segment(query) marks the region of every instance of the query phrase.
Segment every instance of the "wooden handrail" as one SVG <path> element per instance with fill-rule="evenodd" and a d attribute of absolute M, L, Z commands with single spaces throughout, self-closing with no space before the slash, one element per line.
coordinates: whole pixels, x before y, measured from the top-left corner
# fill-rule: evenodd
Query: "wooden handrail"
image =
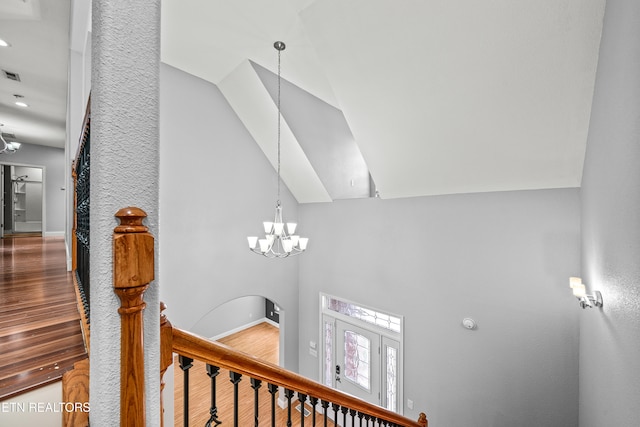
<path fill-rule="evenodd" d="M 427 427 L 427 420 L 425 414 L 420 414 L 420 420 L 417 422 L 376 405 L 371 404 L 343 392 L 323 385 L 319 383 L 248 354 L 240 352 L 222 344 L 214 342 L 170 325 L 166 326 L 172 330 L 172 345 L 173 351 L 181 355 L 260 380 L 324 400 L 359 411 L 401 426 L 412 427 Z"/>

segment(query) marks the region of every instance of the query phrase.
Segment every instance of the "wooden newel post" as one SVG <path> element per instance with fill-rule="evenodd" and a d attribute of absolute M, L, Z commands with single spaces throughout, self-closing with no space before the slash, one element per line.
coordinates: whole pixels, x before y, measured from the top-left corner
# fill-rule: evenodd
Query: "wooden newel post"
<path fill-rule="evenodd" d="M 425 413 L 420 413 L 419 416 L 418 422 L 421 426 L 426 427 L 428 427 L 428 421 Z"/>
<path fill-rule="evenodd" d="M 118 211 L 115 216 L 120 220 L 120 225 L 114 228 L 113 243 L 113 272 L 114 290 L 122 304 L 118 311 L 121 317 L 121 426 L 145 427 L 145 393 L 144 372 L 143 313 L 145 306 L 143 295 L 149 284 L 154 278 L 154 238 L 142 223 L 147 214 L 137 207 L 128 207 Z"/>

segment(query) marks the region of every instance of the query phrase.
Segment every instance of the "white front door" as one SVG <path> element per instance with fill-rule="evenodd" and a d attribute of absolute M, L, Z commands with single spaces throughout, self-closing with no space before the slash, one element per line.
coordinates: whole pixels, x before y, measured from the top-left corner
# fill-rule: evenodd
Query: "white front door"
<path fill-rule="evenodd" d="M 380 391 L 381 383 L 381 356 L 380 352 L 381 336 L 371 331 L 343 321 L 336 319 L 336 334 L 335 338 L 336 348 L 335 385 L 338 389 L 374 404 L 381 405 Z"/>

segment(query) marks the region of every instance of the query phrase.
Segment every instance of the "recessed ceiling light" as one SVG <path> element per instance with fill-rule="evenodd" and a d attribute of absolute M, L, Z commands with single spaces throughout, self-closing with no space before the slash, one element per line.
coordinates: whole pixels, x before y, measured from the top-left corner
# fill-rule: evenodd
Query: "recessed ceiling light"
<path fill-rule="evenodd" d="M 24 98 L 24 96 L 18 94 L 14 94 L 15 99 L 16 97 L 15 105 L 25 108 L 28 107 L 28 103 L 27 105 L 23 100 L 22 102 L 22 98 Z"/>
<path fill-rule="evenodd" d="M 6 41 L 2 39 L 0 39 L 0 47 L 10 47 L 11 45 Z"/>

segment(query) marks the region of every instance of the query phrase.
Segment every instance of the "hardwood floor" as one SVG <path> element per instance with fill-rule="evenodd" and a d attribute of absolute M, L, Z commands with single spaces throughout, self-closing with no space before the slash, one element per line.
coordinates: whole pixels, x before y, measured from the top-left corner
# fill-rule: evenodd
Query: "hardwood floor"
<path fill-rule="evenodd" d="M 226 337 L 218 341 L 224 344 L 267 361 L 277 364 L 279 355 L 279 329 L 270 324 L 265 322 Z M 189 425 L 204 425 L 209 418 L 211 382 L 206 373 L 206 368 L 203 362 L 194 361 L 194 366 L 190 369 L 189 402 Z M 218 410 L 218 419 L 223 421 L 223 425 L 233 425 L 233 386 L 230 380 L 229 371 L 221 369 L 216 382 L 216 403 Z M 250 379 L 243 377 L 239 385 L 239 426 L 247 426 L 254 425 L 254 391 L 251 387 Z M 175 426 L 183 426 L 183 373 L 178 364 L 177 356 L 174 362 L 174 416 Z M 271 396 L 267 389 L 267 384 L 263 383 L 259 391 L 259 413 L 260 425 L 269 426 L 271 421 Z M 276 426 L 285 426 L 287 419 L 287 410 L 277 407 L 276 420 Z M 300 413 L 292 408 L 292 426 L 300 426 Z M 305 417 L 305 425 L 311 425 L 311 414 Z M 316 414 L 317 425 L 322 425 L 320 413 Z M 298 405 L 296 395 L 292 403 L 293 408 Z M 328 425 L 333 427 L 333 423 L 329 421 Z"/>
<path fill-rule="evenodd" d="M 7 237 L 0 240 L 0 400 L 60 379 L 63 373 L 73 367 L 73 363 L 86 357 L 74 287 L 71 273 L 66 271 L 66 252 L 63 238 L 21 237 Z"/>

